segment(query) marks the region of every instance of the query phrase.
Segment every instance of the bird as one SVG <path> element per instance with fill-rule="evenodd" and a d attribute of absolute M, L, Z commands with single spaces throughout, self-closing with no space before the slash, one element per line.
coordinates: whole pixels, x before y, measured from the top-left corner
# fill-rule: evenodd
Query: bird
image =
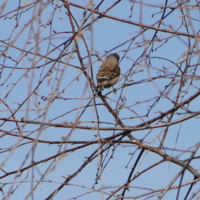
<path fill-rule="evenodd" d="M 119 79 L 120 75 L 120 69 L 119 62 L 120 58 L 119 54 L 115 53 L 108 55 L 103 63 L 100 67 L 97 73 L 96 77 L 97 81 L 98 89 L 102 90 L 105 88 L 109 88 L 115 85 Z"/>

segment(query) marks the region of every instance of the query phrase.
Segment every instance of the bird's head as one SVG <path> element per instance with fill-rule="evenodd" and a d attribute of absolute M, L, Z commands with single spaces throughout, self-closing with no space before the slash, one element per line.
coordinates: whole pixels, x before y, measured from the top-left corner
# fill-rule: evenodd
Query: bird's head
<path fill-rule="evenodd" d="M 106 61 L 108 59 L 115 59 L 117 62 L 118 64 L 120 57 L 118 53 L 114 53 L 109 55 L 106 57 Z"/>

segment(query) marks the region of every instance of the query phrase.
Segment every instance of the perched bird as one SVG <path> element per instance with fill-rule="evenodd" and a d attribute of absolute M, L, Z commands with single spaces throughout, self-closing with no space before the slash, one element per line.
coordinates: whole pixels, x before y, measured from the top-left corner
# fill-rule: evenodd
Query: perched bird
<path fill-rule="evenodd" d="M 98 72 L 96 76 L 98 86 L 100 90 L 103 90 L 105 88 L 109 88 L 116 84 L 120 76 L 120 66 L 118 65 L 120 57 L 117 53 L 115 53 L 107 56 L 106 59 L 100 67 Z"/>

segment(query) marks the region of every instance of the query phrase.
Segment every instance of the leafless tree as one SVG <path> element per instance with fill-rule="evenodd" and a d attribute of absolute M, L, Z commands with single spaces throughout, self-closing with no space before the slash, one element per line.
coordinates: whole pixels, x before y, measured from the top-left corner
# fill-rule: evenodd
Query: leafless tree
<path fill-rule="evenodd" d="M 1 50 L 0 54 L 1 102 L 0 113 L 1 127 L 0 154 L 1 162 L 0 197 L 5 200 L 10 199 L 141 199 L 200 199 L 200 161 L 199 121 L 200 107 L 199 65 L 200 57 L 199 48 L 200 34 L 200 4 L 198 0 L 129 1 L 79 0 L 70 1 L 66 0 L 57 1 L 51 0 L 5 0 L 1 2 L 0 17 L 0 38 Z M 120 56 L 121 77 L 114 87 L 98 92 L 96 81 L 96 74 L 106 55 L 117 52 Z"/>

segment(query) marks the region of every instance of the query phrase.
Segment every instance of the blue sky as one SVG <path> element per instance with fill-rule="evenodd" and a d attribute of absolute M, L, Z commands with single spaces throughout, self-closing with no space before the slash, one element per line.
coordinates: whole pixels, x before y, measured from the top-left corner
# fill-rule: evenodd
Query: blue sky
<path fill-rule="evenodd" d="M 16 13 L 19 2 L 9 0 L 1 15 L 13 11 L 0 19 L 1 39 L 0 49 L 7 57 L 1 55 L 0 64 L 7 66 L 2 70 L 0 97 L 2 99 L 0 117 L 5 118 L 9 117 L 11 113 L 8 108 L 14 112 L 31 93 L 31 96 L 15 114 L 16 119 L 22 119 L 56 123 L 74 123 L 82 110 L 81 106 L 86 106 L 93 96 L 90 86 L 81 70 L 72 66 L 81 67 L 76 53 L 62 58 L 57 62 L 49 62 L 57 59 L 63 49 L 62 43 L 66 42 L 72 35 L 68 16 L 65 14 L 66 10 L 61 1 L 48 2 L 42 1 L 33 7 L 29 6 Z M 147 30 L 140 36 L 136 36 L 142 31 L 141 27 L 116 20 L 105 18 L 99 18 L 93 26 L 82 31 L 89 50 L 91 54 L 96 54 L 104 60 L 108 51 L 116 52 L 124 59 L 120 59 L 121 74 L 120 81 L 114 86 L 117 90 L 116 94 L 109 89 L 103 91 L 103 95 L 109 94 L 107 100 L 112 109 L 119 109 L 118 100 L 122 107 L 119 112 L 119 116 L 125 125 L 134 127 L 143 122 L 139 116 L 147 121 L 172 108 L 180 85 L 180 77 L 176 77 L 176 81 L 171 85 L 146 118 L 149 107 L 156 101 L 160 94 L 171 81 L 179 66 L 183 71 L 186 65 L 196 65 L 199 61 L 199 53 L 192 53 L 190 61 L 185 60 L 188 51 L 199 51 L 198 39 L 189 39 L 184 36 L 177 36 L 162 32 L 158 32 L 153 47 L 148 45 L 156 30 Z M 53 199 L 69 199 L 80 196 L 76 199 L 106 199 L 111 191 L 115 191 L 117 187 L 126 183 L 129 174 L 140 152 L 136 145 L 122 144 L 113 146 L 104 156 L 104 166 L 108 162 L 101 178 L 95 186 L 96 192 L 93 188 L 100 160 L 100 155 L 86 166 L 72 181 L 57 194 Z M 2 188 L 5 194 L 19 185 L 13 194 L 8 197 L 12 199 L 24 199 L 27 195 L 31 195 L 28 199 L 44 199 L 52 192 L 60 186 L 64 179 L 75 172 L 87 158 L 97 149 L 99 145 L 92 145 L 65 154 L 55 160 L 51 159 L 23 172 L 20 176 L 10 175 L 0 180 L 1 184 L 8 183 Z M 36 162 L 50 157 L 62 151 L 79 146 L 67 144 L 62 145 L 45 143 L 33 143 L 27 140 L 7 135 L 1 138 L 1 144 L 2 152 L 0 156 L 1 166 L 6 172 L 14 171 Z M 170 127 L 164 145 L 167 154 L 182 160 L 190 157 L 188 150 L 194 150 L 195 146 L 199 141 L 199 118 L 196 117 Z M 164 162 L 138 177 L 130 185 L 131 189 L 125 193 L 129 197 L 140 195 L 155 189 L 165 188 L 181 169 L 180 166 L 168 162 Z M 130 18 L 132 2 L 123 0 L 106 14 L 122 19 L 144 24 L 151 25 L 160 20 L 162 13 L 160 8 L 166 1 L 158 1 L 150 5 L 148 1 L 143 1 L 144 5 L 135 3 Z M 97 131 L 61 128 L 19 123 L 21 134 L 47 141 L 60 141 L 68 135 L 70 141 L 91 141 L 96 140 Z M 132 135 L 146 144 L 157 148 L 163 135 L 164 127 L 151 130 L 134 131 Z M 176 9 L 170 16 L 165 18 L 160 28 L 176 30 L 180 32 L 186 32 L 186 30 L 180 9 Z M 93 69 L 94 83 L 98 69 L 102 62 L 98 60 L 96 56 L 91 56 L 92 65 L 90 64 L 84 43 L 81 38 L 78 42 L 81 55 L 83 59 L 84 66 L 88 74 L 92 77 L 91 68 Z M 192 34 L 197 33 L 199 25 L 199 11 L 197 7 L 192 8 L 196 1 L 191 1 L 183 12 L 192 19 L 187 18 L 189 26 L 188 32 Z M 145 151 L 136 168 L 134 175 L 163 159 L 154 153 Z M 199 90 L 199 80 L 186 79 L 183 87 L 179 103 L 185 100 Z M 81 117 L 79 125 L 86 126 L 96 126 L 97 115 L 93 105 L 87 108 Z M 100 127 L 116 127 L 112 124 L 108 124 L 103 122 L 115 123 L 114 119 L 105 106 L 97 105 Z M 183 109 L 178 111 L 173 117 L 172 121 L 188 115 L 186 108 L 193 112 L 199 111 L 199 96 Z M 18 135 L 20 134 L 16 123 L 7 122 L 0 126 L 2 130 Z M 84 10 L 70 5 L 71 11 L 80 27 L 83 20 Z M 178 190 L 167 191 L 163 199 L 175 199 Z M 99 12 L 103 12 L 112 5 L 114 1 L 106 1 L 99 7 Z M 190 67 L 187 72 L 187 76 L 199 75 L 199 68 Z M 36 189 L 31 198 L 32 180 L 35 186 L 47 170 L 45 177 Z M 182 183 L 192 181 L 193 177 L 190 172 L 185 172 Z M 114 131 L 99 131 L 101 138 L 112 136 Z M 75 50 L 74 41 L 65 49 L 64 53 L 69 53 Z M 181 188 L 179 199 L 183 199 L 189 187 Z M 189 163 L 199 171 L 199 160 L 197 159 Z M 155 194 L 136 199 L 158 199 Z M 167 77 L 144 82 L 141 80 L 148 80 L 165 74 Z M 123 83 L 140 83 L 122 89 Z M 75 0 L 74 3 L 86 6 L 87 2 Z M 34 1 L 21 1 L 21 6 L 30 4 Z M 200 186 L 198 182 L 193 188 L 192 192 L 196 192 Z M 177 6 L 176 2 L 169 0 L 168 5 Z M 8 47 L 2 41 L 12 43 L 13 47 Z M 17 14 L 18 26 L 14 27 L 16 23 L 14 14 Z M 101 100 L 97 98 L 95 103 L 102 104 Z M 41 12 L 37 12 L 46 5 L 46 8 Z M 179 185 L 180 178 L 173 185 Z M 93 1 L 96 6 L 101 1 Z M 133 43 L 127 41 L 135 37 Z M 168 118 L 164 118 L 161 123 L 165 123 Z M 12 146 L 22 144 L 17 149 Z M 145 56 L 140 57 L 146 48 Z M 60 98 L 51 101 L 56 95 Z M 12 151 L 3 152 L 12 147 Z M 91 17 L 86 24 L 92 22 Z M 132 75 L 128 75 L 132 67 Z M 86 17 L 91 12 L 86 11 Z M 130 50 L 125 54 L 130 44 Z M 0 198 L 5 197 L 0 192 Z M 167 8 L 166 13 L 171 11 Z M 92 17 L 97 18 L 95 13 Z M 39 87 L 35 90 L 41 80 Z M 198 150 L 196 156 L 200 155 Z M 5 174 L 1 171 L 1 176 Z"/>

